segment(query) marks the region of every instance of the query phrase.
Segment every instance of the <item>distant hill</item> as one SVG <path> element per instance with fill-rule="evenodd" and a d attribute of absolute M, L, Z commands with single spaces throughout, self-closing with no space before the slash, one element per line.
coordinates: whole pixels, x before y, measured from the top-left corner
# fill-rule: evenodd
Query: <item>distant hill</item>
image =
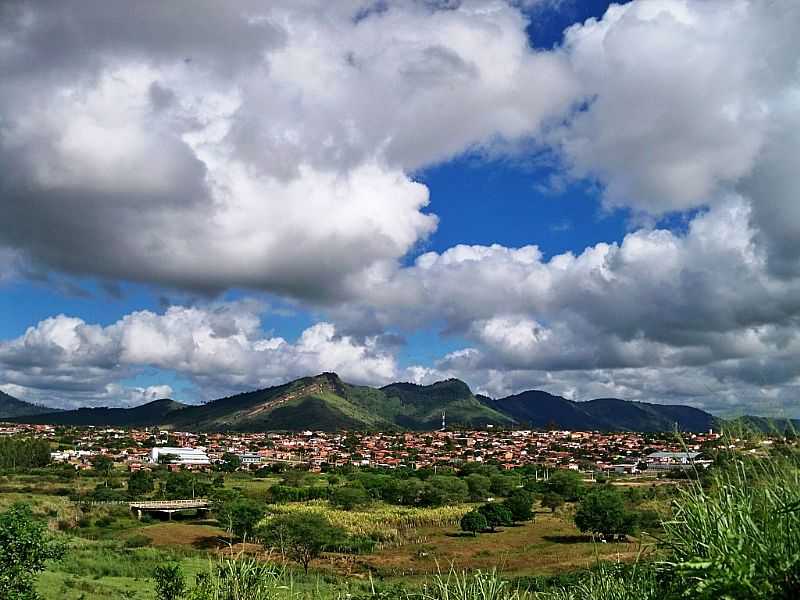
<path fill-rule="evenodd" d="M 538 428 L 615 431 L 668 431 L 675 430 L 700 432 L 732 423 L 695 408 L 678 405 L 664 405 L 605 398 L 577 402 L 539 390 L 531 390 L 499 399 L 474 394 L 463 380 L 451 379 L 430 384 L 395 383 L 379 388 L 344 383 L 335 373 L 323 373 L 313 377 L 305 377 L 281 385 L 214 400 L 203 405 L 185 405 L 165 398 L 134 408 L 88 408 L 56 412 L 0 395 L 0 416 L 3 409 L 23 411 L 5 418 L 19 422 L 103 426 L 160 426 L 194 431 L 367 430 L 430 430 L 440 428 L 444 411 L 448 427 L 509 426 L 513 424 Z M 785 431 L 790 422 L 743 416 L 738 421 L 750 428 L 770 432 Z M 800 432 L 800 420 L 790 423 Z"/>
<path fill-rule="evenodd" d="M 464 382 L 449 380 L 426 386 L 411 384 L 393 384 L 380 389 L 344 383 L 335 373 L 324 373 L 317 376 L 302 378 L 282 385 L 223 398 L 198 406 L 188 406 L 168 400 L 161 400 L 130 409 L 94 408 L 47 414 L 18 420 L 28 422 L 79 425 L 147 426 L 158 425 L 201 431 L 229 431 L 366 429 L 370 430 L 411 429 L 421 430 L 440 427 L 442 410 L 446 412 L 448 423 L 469 426 L 510 425 L 513 419 L 481 403 Z"/>
<path fill-rule="evenodd" d="M 0 419 L 28 416 L 41 414 L 47 412 L 54 412 L 55 409 L 40 406 L 17 399 L 10 395 L 0 391 Z"/>
<path fill-rule="evenodd" d="M 748 415 L 725 421 L 725 426 L 730 427 L 735 429 L 740 428 L 744 430 L 752 430 L 766 433 L 782 435 L 789 431 L 800 437 L 800 420 L 796 419 L 761 417 Z"/>
<path fill-rule="evenodd" d="M 170 414 L 183 409 L 187 406 L 166 398 L 128 409 L 100 407 L 94 408 L 82 408 L 75 410 L 39 413 L 29 417 L 17 417 L 14 421 L 38 424 L 77 425 L 78 426 L 115 426 L 120 427 L 153 426 L 158 425 L 168 420 Z"/>
<path fill-rule="evenodd" d="M 535 428 L 555 427 L 562 429 L 619 431 L 669 431 L 677 428 L 682 431 L 704 431 L 717 426 L 717 419 L 711 414 L 691 407 L 676 405 L 663 405 L 628 401 L 615 398 L 606 398 L 577 402 L 539 390 L 532 390 L 495 400 L 484 400 L 485 404 L 512 417 L 520 423 L 526 423 Z"/>

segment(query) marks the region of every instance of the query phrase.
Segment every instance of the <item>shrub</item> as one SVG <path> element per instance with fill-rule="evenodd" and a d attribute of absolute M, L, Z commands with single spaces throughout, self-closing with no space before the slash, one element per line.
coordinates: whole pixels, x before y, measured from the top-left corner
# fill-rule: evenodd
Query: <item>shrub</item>
<path fill-rule="evenodd" d="M 465 514 L 462 518 L 460 524 L 461 529 L 466 532 L 471 532 L 475 536 L 480 532 L 488 528 L 488 522 L 485 516 L 479 510 L 474 510 Z"/>
<path fill-rule="evenodd" d="M 511 513 L 504 505 L 497 503 L 488 503 L 481 506 L 478 510 L 484 517 L 486 520 L 490 531 L 494 532 L 498 526 L 505 526 L 513 524 L 513 518 Z"/>
<path fill-rule="evenodd" d="M 137 534 L 130 537 L 125 540 L 124 545 L 127 548 L 136 548 L 145 547 L 149 545 L 151 540 L 146 536 L 141 534 Z"/>
<path fill-rule="evenodd" d="M 369 503 L 371 499 L 364 488 L 360 486 L 346 486 L 332 489 L 330 493 L 330 502 L 337 507 L 346 510 L 352 510 L 358 507 L 361 507 Z"/>
<path fill-rule="evenodd" d="M 502 504 L 510 513 L 513 520 L 519 522 L 524 521 L 528 521 L 534 518 L 533 507 L 533 503 L 534 499 L 531 493 L 523 489 L 517 489 L 510 494 Z"/>

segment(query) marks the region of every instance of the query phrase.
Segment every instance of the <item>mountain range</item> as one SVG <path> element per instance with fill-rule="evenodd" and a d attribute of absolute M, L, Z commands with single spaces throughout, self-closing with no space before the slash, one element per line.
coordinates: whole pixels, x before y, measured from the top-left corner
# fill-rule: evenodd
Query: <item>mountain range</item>
<path fill-rule="evenodd" d="M 54 413 L 57 409 L 45 407 L 22 401 L 6 393 L 0 391 L 0 419 L 4 419 L 18 417 L 23 417 L 48 413 Z"/>
<path fill-rule="evenodd" d="M 723 425 L 722 420 L 702 410 L 682 405 L 664 405 L 605 398 L 577 402 L 539 390 L 532 390 L 498 399 L 473 394 L 467 384 L 455 378 L 426 385 L 395 383 L 379 388 L 346 384 L 334 373 L 323 373 L 313 377 L 306 377 L 281 385 L 218 399 L 202 405 L 186 405 L 165 398 L 132 408 L 83 408 L 75 410 L 57 411 L 32 405 L 0 393 L 0 419 L 19 422 L 73 425 L 161 427 L 197 431 L 337 430 L 342 429 L 375 430 L 428 430 L 440 428 L 444 412 L 448 426 L 482 427 L 490 425 L 501 427 L 512 426 L 582 430 L 623 431 L 668 431 L 675 430 L 699 432 Z M 775 429 L 776 421 L 757 417 L 745 417 L 739 420 L 763 429 Z M 800 426 L 800 422 L 787 421 L 777 426 Z"/>

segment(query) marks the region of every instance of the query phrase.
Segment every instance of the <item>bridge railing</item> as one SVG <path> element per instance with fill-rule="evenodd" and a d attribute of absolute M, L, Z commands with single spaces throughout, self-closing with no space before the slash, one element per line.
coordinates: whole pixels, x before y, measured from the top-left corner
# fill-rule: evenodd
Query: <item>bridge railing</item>
<path fill-rule="evenodd" d="M 198 499 L 182 500 L 172 500 L 150 501 L 128 502 L 129 506 L 132 508 L 150 508 L 154 509 L 159 508 L 196 507 L 201 507 L 210 505 L 210 501 L 206 498 L 196 498 Z"/>

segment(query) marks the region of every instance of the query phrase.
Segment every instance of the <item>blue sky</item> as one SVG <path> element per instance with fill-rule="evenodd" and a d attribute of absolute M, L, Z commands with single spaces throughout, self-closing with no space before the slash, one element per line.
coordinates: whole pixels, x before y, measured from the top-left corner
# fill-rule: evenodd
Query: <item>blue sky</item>
<path fill-rule="evenodd" d="M 796 175 L 785 159 L 796 150 L 797 45 L 792 26 L 798 15 L 791 2 L 743 2 L 738 12 L 723 0 L 610 3 L 590 1 L 497 2 L 469 0 L 449 6 L 401 0 L 369 12 L 361 0 L 326 7 L 291 3 L 194 6 L 191 25 L 165 10 L 142 16 L 120 1 L 48 7 L 13 3 L 11 28 L 0 27 L 0 41 L 15 50 L 0 65 L 0 151 L 3 219 L 0 228 L 0 388 L 18 397 L 55 406 L 136 404 L 166 395 L 192 403 L 329 369 L 358 384 L 462 377 L 477 391 L 498 396 L 536 387 L 578 399 L 606 396 L 690 404 L 722 414 L 760 413 L 799 416 L 800 309 L 795 300 L 800 289 L 800 215 L 795 207 Z M 124 19 L 131 36 L 113 27 Z"/>

